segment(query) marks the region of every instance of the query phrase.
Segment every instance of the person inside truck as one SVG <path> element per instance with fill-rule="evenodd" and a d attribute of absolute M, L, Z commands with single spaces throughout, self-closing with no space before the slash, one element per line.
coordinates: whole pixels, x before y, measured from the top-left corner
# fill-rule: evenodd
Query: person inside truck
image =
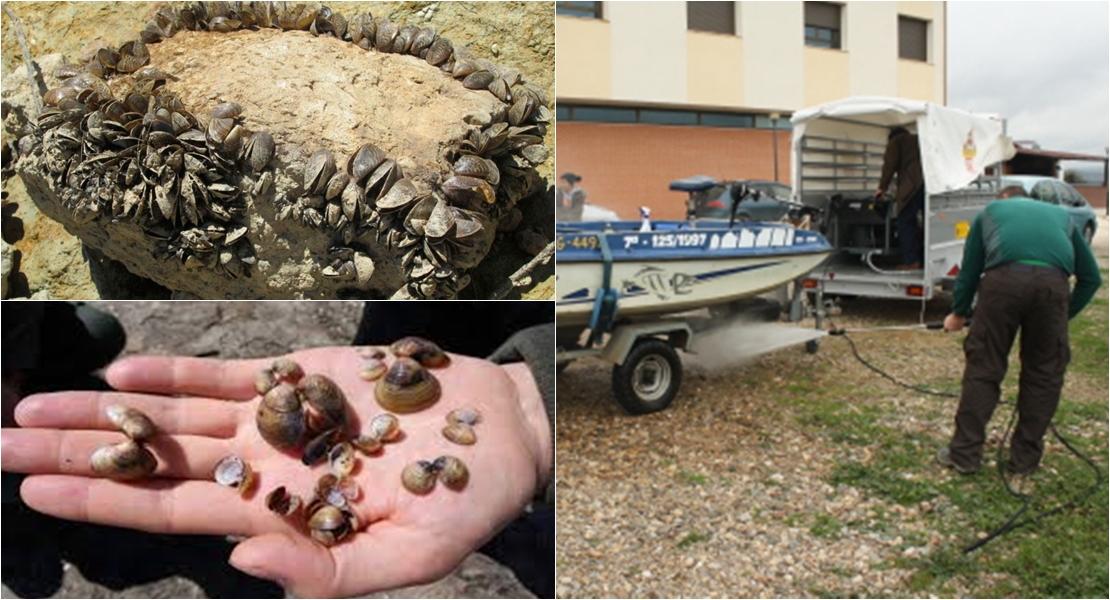
<path fill-rule="evenodd" d="M 889 132 L 880 183 L 874 194 L 877 200 L 889 191 L 893 178 L 897 174 L 897 185 L 895 194 L 896 206 L 896 226 L 902 258 L 902 263 L 897 270 L 917 270 L 922 268 L 923 256 L 923 238 L 918 223 L 919 214 L 923 213 L 925 194 L 918 136 L 901 127 L 895 127 Z"/>

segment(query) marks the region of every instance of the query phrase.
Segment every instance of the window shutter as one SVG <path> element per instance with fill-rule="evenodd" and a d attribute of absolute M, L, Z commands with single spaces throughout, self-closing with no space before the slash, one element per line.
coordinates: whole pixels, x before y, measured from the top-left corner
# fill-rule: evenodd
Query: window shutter
<path fill-rule="evenodd" d="M 687 29 L 729 34 L 734 34 L 734 2 L 723 2 L 712 1 L 708 2 L 687 2 Z"/>
<path fill-rule="evenodd" d="M 927 21 L 899 16 L 899 58 L 923 61 L 927 61 Z"/>
<path fill-rule="evenodd" d="M 841 26 L 840 13 L 840 5 L 823 2 L 815 2 L 807 1 L 805 4 L 805 25 L 820 27 L 836 30 L 840 30 Z"/>

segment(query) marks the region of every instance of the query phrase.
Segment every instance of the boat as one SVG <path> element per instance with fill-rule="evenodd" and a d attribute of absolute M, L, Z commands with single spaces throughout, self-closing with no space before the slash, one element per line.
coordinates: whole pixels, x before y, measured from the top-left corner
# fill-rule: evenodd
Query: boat
<path fill-rule="evenodd" d="M 724 304 L 772 290 L 815 269 L 833 250 L 821 233 L 797 228 L 787 223 L 711 221 L 654 221 L 647 220 L 594 223 L 560 223 L 556 231 L 556 317 L 559 327 L 576 326 L 607 329 L 616 320 L 638 320 Z"/>

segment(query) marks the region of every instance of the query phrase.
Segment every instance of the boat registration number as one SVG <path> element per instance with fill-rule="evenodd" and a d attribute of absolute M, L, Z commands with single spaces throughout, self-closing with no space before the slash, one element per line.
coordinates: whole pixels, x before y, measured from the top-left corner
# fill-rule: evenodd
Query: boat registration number
<path fill-rule="evenodd" d="M 569 247 L 571 248 L 589 250 L 598 249 L 600 245 L 598 238 L 591 235 L 583 236 L 558 236 L 556 242 L 556 251 L 563 250 Z"/>
<path fill-rule="evenodd" d="M 651 237 L 651 245 L 655 248 L 673 248 L 700 247 L 705 245 L 708 238 L 707 234 L 703 233 L 671 233 L 669 234 L 656 234 Z"/>

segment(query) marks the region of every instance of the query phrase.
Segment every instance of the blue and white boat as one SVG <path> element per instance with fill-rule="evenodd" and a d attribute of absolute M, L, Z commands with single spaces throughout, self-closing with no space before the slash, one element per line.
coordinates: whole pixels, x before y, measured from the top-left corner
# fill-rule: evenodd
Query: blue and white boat
<path fill-rule="evenodd" d="M 556 316 L 559 326 L 589 326 L 606 321 L 644 318 L 722 304 L 769 291 L 812 271 L 833 251 L 823 235 L 782 223 L 709 221 L 645 221 L 558 224 L 556 234 Z"/>

